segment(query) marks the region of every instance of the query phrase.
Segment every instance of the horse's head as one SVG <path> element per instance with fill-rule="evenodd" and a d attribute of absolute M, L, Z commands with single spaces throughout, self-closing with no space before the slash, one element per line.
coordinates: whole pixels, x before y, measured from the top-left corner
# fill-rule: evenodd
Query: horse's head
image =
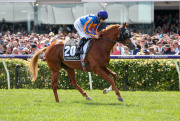
<path fill-rule="evenodd" d="M 119 40 L 118 41 L 123 44 L 127 46 L 130 50 L 134 50 L 136 48 L 136 44 L 134 40 L 132 38 L 131 34 L 126 27 L 128 26 L 125 22 L 121 28 L 120 29 L 119 39 L 118 37 Z"/>

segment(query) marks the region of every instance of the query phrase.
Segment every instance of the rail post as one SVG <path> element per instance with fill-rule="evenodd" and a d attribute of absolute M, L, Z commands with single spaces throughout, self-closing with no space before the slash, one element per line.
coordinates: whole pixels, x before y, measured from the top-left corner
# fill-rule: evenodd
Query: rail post
<path fill-rule="evenodd" d="M 2 62 L 6 71 L 7 75 L 7 79 L 8 89 L 10 89 L 10 80 L 9 71 L 8 70 L 5 62 L 3 58 L 2 61 Z"/>
<path fill-rule="evenodd" d="M 178 73 L 179 79 L 179 92 L 180 90 L 180 72 L 178 64 L 176 60 L 177 59 L 174 59 L 175 65 Z"/>

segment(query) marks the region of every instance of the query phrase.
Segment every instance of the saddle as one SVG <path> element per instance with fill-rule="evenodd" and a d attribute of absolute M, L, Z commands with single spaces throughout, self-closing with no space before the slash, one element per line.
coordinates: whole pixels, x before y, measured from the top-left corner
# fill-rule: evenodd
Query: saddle
<path fill-rule="evenodd" d="M 79 41 L 72 39 L 73 40 L 68 40 L 64 45 L 63 53 L 64 59 L 64 61 L 81 61 L 82 66 L 83 70 L 85 69 L 85 65 L 84 61 L 86 54 L 88 46 L 89 48 L 90 39 L 88 39 L 88 40 L 84 45 L 84 46 L 80 48 L 84 51 L 84 53 L 79 55 L 75 55 L 76 49 L 78 47 Z"/>

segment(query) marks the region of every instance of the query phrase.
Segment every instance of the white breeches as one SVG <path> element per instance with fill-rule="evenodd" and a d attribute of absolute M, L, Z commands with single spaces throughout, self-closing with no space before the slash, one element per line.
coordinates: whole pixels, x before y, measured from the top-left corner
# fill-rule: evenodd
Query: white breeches
<path fill-rule="evenodd" d="M 81 37 L 85 37 L 87 40 L 87 38 L 91 38 L 91 36 L 85 33 L 84 28 L 85 27 L 81 24 L 80 19 L 81 18 L 77 19 L 74 23 L 74 26 L 75 28 L 78 32 Z"/>

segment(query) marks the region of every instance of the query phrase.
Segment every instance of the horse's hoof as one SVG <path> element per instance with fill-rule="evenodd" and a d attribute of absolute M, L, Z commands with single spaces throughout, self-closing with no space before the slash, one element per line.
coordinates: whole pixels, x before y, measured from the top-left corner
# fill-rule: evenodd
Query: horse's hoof
<path fill-rule="evenodd" d="M 118 100 L 122 102 L 123 102 L 123 98 L 122 97 L 118 97 Z"/>
<path fill-rule="evenodd" d="M 93 100 L 89 97 L 86 97 L 86 100 Z"/>
<path fill-rule="evenodd" d="M 107 94 L 107 89 L 106 87 L 103 91 L 103 94 Z"/>

